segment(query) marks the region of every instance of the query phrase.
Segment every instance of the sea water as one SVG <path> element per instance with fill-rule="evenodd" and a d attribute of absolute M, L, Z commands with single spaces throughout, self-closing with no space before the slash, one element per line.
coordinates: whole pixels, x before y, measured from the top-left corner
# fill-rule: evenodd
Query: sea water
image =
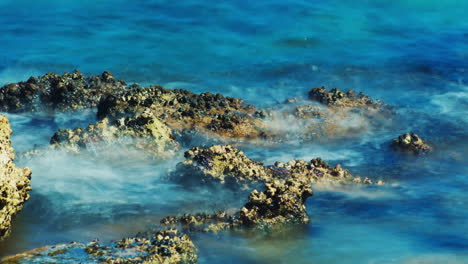
<path fill-rule="evenodd" d="M 371 127 L 359 137 L 340 141 L 300 143 L 292 141 L 279 146 L 245 146 L 244 150 L 250 158 L 270 164 L 295 158 L 308 159 L 318 157 L 350 169 L 353 174 L 387 182 L 385 186 L 362 188 L 354 187 L 332 188 L 314 185 L 314 195 L 306 203 L 312 223 L 280 234 L 241 236 L 235 234 L 193 235 L 194 240 L 199 249 L 200 263 L 468 263 L 468 257 L 468 128 L 468 1 L 401 0 L 349 1 L 339 0 L 233 1 L 97 0 L 68 1 L 58 0 L 0 0 L 0 85 L 51 72 L 63 73 L 78 69 L 86 74 L 99 74 L 106 69 L 129 83 L 156 84 L 198 92 L 210 92 L 243 98 L 247 103 L 261 107 L 274 105 L 289 97 L 304 97 L 310 88 L 323 86 L 358 90 L 395 107 L 397 114 L 388 129 Z M 0 257 L 45 245 L 99 239 L 104 242 L 150 229 L 165 215 L 234 208 L 244 203 L 248 196 L 224 190 L 185 189 L 167 180 L 167 172 L 183 159 L 181 150 L 174 159 L 161 163 L 150 162 L 138 155 L 130 157 L 116 147 L 114 160 L 98 153 L 75 156 L 53 151 L 28 159 L 17 159 L 18 165 L 31 167 L 33 171 L 31 199 L 15 220 L 12 236 L 0 244 Z M 14 131 L 13 145 L 19 153 L 47 144 L 56 129 L 84 126 L 95 120 L 93 111 L 76 114 L 8 114 Z M 433 154 L 421 157 L 401 156 L 389 150 L 388 141 L 406 131 L 415 131 L 434 146 Z"/>

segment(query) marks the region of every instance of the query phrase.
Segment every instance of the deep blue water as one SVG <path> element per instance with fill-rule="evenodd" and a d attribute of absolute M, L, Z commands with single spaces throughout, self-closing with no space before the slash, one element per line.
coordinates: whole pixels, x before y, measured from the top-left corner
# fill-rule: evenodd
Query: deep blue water
<path fill-rule="evenodd" d="M 295 158 L 309 159 L 319 156 L 333 163 L 341 163 L 356 174 L 386 181 L 387 186 L 375 188 L 332 190 L 316 187 L 314 196 L 307 203 L 312 222 L 305 229 L 270 237 L 239 237 L 232 235 L 196 236 L 202 263 L 468 263 L 468 258 L 468 161 L 468 36 L 468 1 L 399 0 L 351 1 L 340 0 L 290 1 L 166 1 L 90 0 L 74 1 L 52 0 L 0 0 L 0 85 L 53 71 L 60 73 L 77 69 L 87 74 L 97 74 L 108 69 L 118 78 L 142 84 L 161 84 L 171 88 L 184 88 L 196 92 L 217 92 L 241 98 L 257 106 L 273 105 L 289 97 L 304 96 L 311 87 L 324 86 L 358 90 L 397 107 L 396 124 L 384 129 L 373 129 L 359 138 L 337 143 L 291 144 L 269 148 L 245 147 L 250 157 L 272 164 L 276 160 L 286 161 Z M 184 190 L 164 180 L 163 169 L 172 167 L 182 156 L 165 164 L 149 164 L 138 157 L 117 165 L 109 161 L 99 161 L 94 157 L 73 158 L 59 153 L 52 153 L 20 164 L 33 167 L 32 198 L 17 219 L 13 236 L 0 246 L 0 256 L 47 244 L 99 238 L 105 240 L 116 239 L 145 229 L 165 214 L 214 208 L 234 207 L 244 201 L 238 195 L 223 192 L 211 194 L 205 190 Z M 57 127 L 72 127 L 89 123 L 93 112 L 77 115 L 42 116 L 10 115 L 14 131 L 14 146 L 19 152 L 31 149 L 34 144 L 45 145 Z M 416 131 L 435 147 L 433 155 L 422 157 L 399 156 L 389 150 L 385 142 L 405 131 Z M 223 202 L 213 202 L 215 195 L 226 196 Z"/>

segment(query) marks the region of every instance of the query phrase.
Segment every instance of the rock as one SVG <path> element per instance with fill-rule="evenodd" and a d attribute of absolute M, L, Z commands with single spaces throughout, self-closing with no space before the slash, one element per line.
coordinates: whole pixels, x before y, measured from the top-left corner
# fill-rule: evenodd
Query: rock
<path fill-rule="evenodd" d="M 314 88 L 309 91 L 309 99 L 320 103 L 329 106 L 354 107 L 361 107 L 377 109 L 383 107 L 383 103 L 379 101 L 373 100 L 369 97 L 361 93 L 357 94 L 352 90 L 345 92 L 335 88 L 329 91 L 324 87 L 319 88 Z"/>
<path fill-rule="evenodd" d="M 185 215 L 180 217 L 172 216 L 164 218 L 160 223 L 164 226 L 180 226 L 184 229 L 194 232 L 218 232 L 233 229 L 238 229 L 247 227 L 265 230 L 278 230 L 286 225 L 295 224 L 303 224 L 309 221 L 304 203 L 308 197 L 312 196 L 312 189 L 310 183 L 304 180 L 291 178 L 286 180 L 275 180 L 265 184 L 265 191 L 261 192 L 253 190 L 250 195 L 247 203 L 238 211 L 234 213 L 220 212 L 213 214 L 207 214 Z"/>
<path fill-rule="evenodd" d="M 322 111 L 319 107 L 308 104 L 304 105 L 300 105 L 295 108 L 295 111 L 294 116 L 304 119 L 317 118 L 323 118 L 324 116 L 324 111 Z"/>
<path fill-rule="evenodd" d="M 179 146 L 179 144 L 173 140 L 172 130 L 168 127 L 150 111 L 146 111 L 133 117 L 122 117 L 111 122 L 106 118 L 93 125 L 88 126 L 86 129 L 78 128 L 73 130 L 69 129 L 62 129 L 55 133 L 51 139 L 51 145 L 55 148 L 60 147 L 77 153 L 84 149 L 95 147 L 97 143 L 106 144 L 113 146 L 117 144 L 129 146 L 143 151 L 155 158 L 161 158 L 170 157 Z"/>
<path fill-rule="evenodd" d="M 244 104 L 242 100 L 217 94 L 205 93 L 199 94 L 195 94 L 185 90 L 177 89 L 174 90 L 166 89 L 160 86 L 153 86 L 146 88 L 133 85 L 127 91 L 105 97 L 98 105 L 98 119 L 109 118 L 111 121 L 122 117 L 149 110 L 156 116 L 166 123 L 172 129 L 179 131 L 186 129 L 191 129 L 203 132 L 212 135 L 230 139 L 256 139 L 264 137 L 264 125 L 261 118 L 255 117 L 256 109 L 252 106 Z"/>
<path fill-rule="evenodd" d="M 308 162 L 301 160 L 292 160 L 287 163 L 278 162 L 273 166 L 265 167 L 262 163 L 254 161 L 249 158 L 241 151 L 230 145 L 216 145 L 209 148 L 204 148 L 196 147 L 184 153 L 186 160 L 178 164 L 176 172 L 174 174 L 175 177 L 181 177 L 179 180 L 183 183 L 191 182 L 202 183 L 213 182 L 228 183 L 227 186 L 242 186 L 248 188 L 252 183 L 263 182 L 270 182 L 274 180 L 291 178 L 307 180 L 310 183 L 370 183 L 370 179 L 364 182 L 357 178 L 353 177 L 350 172 L 339 165 L 332 167 L 325 162 L 318 158 Z"/>
<path fill-rule="evenodd" d="M 232 213 L 222 211 L 214 214 L 188 214 L 181 216 L 169 216 L 160 221 L 163 226 L 179 227 L 191 231 L 207 231 L 214 232 L 245 227 L 251 227 L 271 230 L 292 223 L 308 223 L 308 218 L 304 204 L 307 198 L 312 195 L 311 184 L 333 183 L 338 184 L 372 184 L 372 180 L 365 178 L 353 177 L 349 171 L 342 168 L 339 164 L 333 167 L 319 158 L 306 162 L 302 160 L 292 160 L 286 163 L 276 162 L 274 166 L 265 167 L 262 163 L 252 161 L 241 151 L 230 145 L 216 145 L 205 149 L 196 147 L 184 153 L 186 160 L 178 165 L 174 177 L 182 177 L 182 182 L 225 183 L 228 187 L 239 186 L 249 188 L 255 183 L 263 183 L 265 191 L 252 190 L 247 203 L 241 209 Z M 380 180 L 377 185 L 384 184 Z"/>
<path fill-rule="evenodd" d="M 55 73 L 48 73 L 43 76 L 37 77 L 31 77 L 28 81 L 16 83 L 8 84 L 0 89 L 0 111 L 13 112 L 21 112 L 47 110 L 62 110 L 71 111 L 80 108 L 89 108 L 96 107 L 102 96 L 124 90 L 126 85 L 124 81 L 117 81 L 107 70 L 98 76 L 92 76 L 86 77 L 76 69 L 73 73 L 66 73 L 61 76 Z"/>
<path fill-rule="evenodd" d="M 11 223 L 13 218 L 22 208 L 24 203 L 29 199 L 31 170 L 27 168 L 22 169 L 17 167 L 13 162 L 15 158 L 13 149 L 11 145 L 11 141 L 10 136 L 12 132 L 8 119 L 4 116 L 0 114 L 0 240 L 6 237 L 11 231 Z"/>
<path fill-rule="evenodd" d="M 271 172 L 264 167 L 262 163 L 256 162 L 251 160 L 241 151 L 230 145 L 215 145 L 209 148 L 205 148 L 195 147 L 185 152 L 185 156 L 186 160 L 178 165 L 176 175 L 182 177 L 181 181 L 185 182 L 189 182 L 193 181 L 197 182 L 201 181 L 206 183 L 207 182 L 215 181 L 223 184 L 226 183 L 230 186 L 246 185 L 248 183 L 262 181 L 272 177 Z"/>
<path fill-rule="evenodd" d="M 393 139 L 393 143 L 392 141 L 393 146 L 401 150 L 416 154 L 424 154 L 430 152 L 432 149 L 432 147 L 425 143 L 417 134 L 413 133 L 406 133 L 401 135 L 397 138 Z"/>
<path fill-rule="evenodd" d="M 125 238 L 119 241 L 104 245 L 101 245 L 97 240 L 87 244 L 76 243 L 48 246 L 36 249 L 3 259 L 0 263 L 101 263 L 109 263 L 113 264 L 134 263 L 177 264 L 182 263 L 186 264 L 197 263 L 198 258 L 196 248 L 190 238 L 176 230 L 166 230 L 158 232 L 141 234 L 130 238 Z"/>
<path fill-rule="evenodd" d="M 266 190 L 262 192 L 255 190 L 250 194 L 249 200 L 240 211 L 239 219 L 243 225 L 251 226 L 268 227 L 282 225 L 290 223 L 308 223 L 309 219 L 306 212 L 305 202 L 308 197 L 312 196 L 312 188 L 308 181 L 301 179 L 290 179 L 284 180 L 276 180 L 272 182 L 266 183 Z"/>

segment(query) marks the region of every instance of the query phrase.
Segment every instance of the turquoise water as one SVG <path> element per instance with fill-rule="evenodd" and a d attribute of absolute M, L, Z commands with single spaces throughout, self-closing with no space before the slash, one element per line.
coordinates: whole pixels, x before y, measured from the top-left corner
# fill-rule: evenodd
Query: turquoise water
<path fill-rule="evenodd" d="M 441 1 L 403 0 L 347 1 L 341 0 L 319 1 L 225 1 L 221 2 L 97 0 L 68 1 L 50 0 L 33 1 L 19 0 L 0 0 L 0 84 L 22 80 L 51 71 L 61 73 L 78 69 L 87 74 L 96 74 L 108 69 L 118 78 L 142 84 L 161 84 L 170 88 L 182 88 L 197 92 L 211 91 L 242 98 L 257 106 L 273 105 L 289 97 L 304 96 L 310 88 L 323 85 L 361 91 L 397 107 L 397 115 L 389 128 L 372 128 L 362 137 L 341 142 L 299 144 L 295 142 L 270 148 L 244 147 L 250 157 L 271 164 L 277 160 L 286 161 L 293 158 L 309 159 L 319 156 L 333 163 L 341 163 L 355 174 L 389 182 L 385 187 L 358 189 L 330 189 L 315 187 L 315 195 L 307 203 L 312 222 L 303 229 L 270 237 L 242 237 L 227 234 L 215 236 L 203 235 L 195 237 L 200 249 L 200 263 L 467 263 L 468 259 L 468 196 L 465 191 L 468 186 L 468 19 L 468 2 L 452 0 Z M 60 153 L 49 153 L 39 158 L 18 161 L 33 168 L 33 196 L 17 219 L 13 236 L 0 245 L 0 256 L 47 244 L 98 239 L 104 241 L 118 238 L 146 229 L 166 214 L 215 208 L 230 208 L 242 203 L 245 196 L 220 190 L 211 194 L 206 190 L 184 190 L 164 179 L 164 171 L 182 159 L 181 155 L 166 164 L 150 164 L 137 155 L 122 163 L 93 156 L 69 157 Z M 77 115 L 41 116 L 9 115 L 15 132 L 14 145 L 19 152 L 31 149 L 34 144 L 45 145 L 57 127 L 72 127 L 92 122 L 93 112 Z M 388 150 L 387 141 L 405 131 L 415 131 L 435 147 L 434 155 L 423 157 L 400 157 Z M 217 194 L 226 198 L 224 202 L 214 198 Z"/>

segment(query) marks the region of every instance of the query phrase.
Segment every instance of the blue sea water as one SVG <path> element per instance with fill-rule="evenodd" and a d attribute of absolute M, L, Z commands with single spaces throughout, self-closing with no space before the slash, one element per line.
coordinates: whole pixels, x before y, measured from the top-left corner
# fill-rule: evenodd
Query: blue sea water
<path fill-rule="evenodd" d="M 294 96 L 304 97 L 310 88 L 321 86 L 355 89 L 396 107 L 398 115 L 395 125 L 343 142 L 291 144 L 273 147 L 248 147 L 244 150 L 252 158 L 271 164 L 276 160 L 285 161 L 295 158 L 309 159 L 319 156 L 333 163 L 341 163 L 355 174 L 386 181 L 387 186 L 371 188 L 328 189 L 316 187 L 314 196 L 306 202 L 312 222 L 303 229 L 270 236 L 240 237 L 228 234 L 195 236 L 195 242 L 199 247 L 200 263 L 468 263 L 468 107 L 468 1 L 401 0 L 349 1 L 342 0 L 232 1 L 98 0 L 67 1 L 61 0 L 0 0 L 0 85 L 53 71 L 61 73 L 78 69 L 87 74 L 96 74 L 109 69 L 117 78 L 142 84 L 161 84 L 170 88 L 182 88 L 197 92 L 208 91 L 241 98 L 257 106 L 270 106 Z M 32 197 L 16 220 L 13 236 L 0 245 L 0 257 L 47 244 L 99 239 L 106 241 L 145 230 L 164 215 L 213 208 L 234 208 L 246 198 L 223 190 L 213 193 L 203 190 L 184 190 L 166 181 L 162 172 L 182 159 L 181 155 L 166 164 L 149 164 L 138 157 L 116 164 L 90 157 L 74 158 L 55 152 L 20 164 L 34 169 Z M 91 122 L 95 113 L 55 116 L 9 115 L 15 132 L 13 139 L 16 151 L 27 151 L 36 144 L 45 145 L 58 127 L 73 127 Z M 422 157 L 401 157 L 390 151 L 385 143 L 406 130 L 417 132 L 434 146 L 434 154 Z M 218 202 L 217 196 L 222 195 L 226 201 Z"/>

